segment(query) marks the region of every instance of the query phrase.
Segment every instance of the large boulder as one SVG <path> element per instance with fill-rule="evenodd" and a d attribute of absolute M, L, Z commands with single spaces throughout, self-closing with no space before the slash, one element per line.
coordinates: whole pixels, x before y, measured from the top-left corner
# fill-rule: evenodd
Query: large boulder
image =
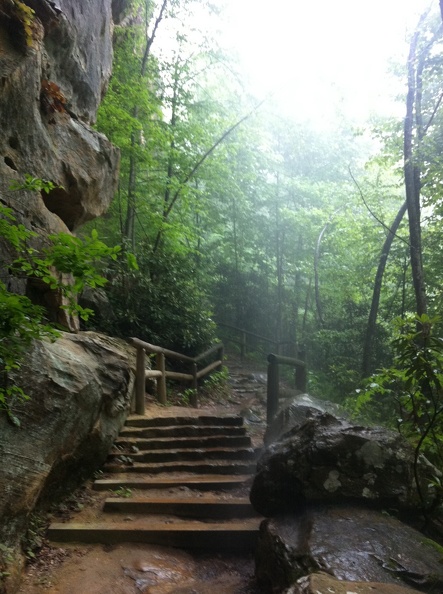
<path fill-rule="evenodd" d="M 431 505 L 435 495 L 429 479 L 440 473 L 421 456 L 416 463 L 420 489 L 416 488 L 414 448 L 399 434 L 382 428 L 358 426 L 325 412 L 304 407 L 300 413 L 300 424 L 296 424 L 277 441 L 268 447 L 259 461 L 250 496 L 253 505 L 257 511 L 266 516 L 297 511 L 307 502 L 328 501 L 362 501 L 372 506 L 402 508 L 417 508 L 423 505 Z"/>
<path fill-rule="evenodd" d="M 265 520 L 262 524 L 256 554 L 256 573 L 261 592 L 285 592 L 293 594 L 303 594 L 307 592 L 364 593 L 362 592 L 399 593 L 408 587 L 424 592 L 437 594 L 443 592 L 443 571 L 441 549 L 436 543 L 427 539 L 419 532 L 396 519 L 378 511 L 348 506 L 320 506 L 311 507 L 303 513 Z M 322 572 L 341 582 L 336 586 L 332 580 L 323 580 L 323 586 L 327 583 L 329 588 L 309 590 L 309 584 L 315 583 L 317 572 Z M 361 589 L 361 582 L 374 583 L 371 589 Z M 350 582 L 348 589 L 341 589 L 342 582 Z"/>
<path fill-rule="evenodd" d="M 19 550 L 19 539 L 29 515 L 38 503 L 43 502 L 92 474 L 102 464 L 128 413 L 133 390 L 135 359 L 134 349 L 122 341 L 91 332 L 76 334 L 64 334 L 55 342 L 36 342 L 20 371 L 20 385 L 30 398 L 28 402 L 12 407 L 17 425 L 10 422 L 6 414 L 0 415 L 0 541 L 13 549 Z"/>

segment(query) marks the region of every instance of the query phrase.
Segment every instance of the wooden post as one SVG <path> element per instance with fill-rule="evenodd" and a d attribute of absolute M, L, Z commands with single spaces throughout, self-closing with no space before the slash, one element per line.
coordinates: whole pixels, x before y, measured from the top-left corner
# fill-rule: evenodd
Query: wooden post
<path fill-rule="evenodd" d="M 192 384 L 192 390 L 193 390 L 191 398 L 191 406 L 195 408 L 198 408 L 198 385 L 197 368 L 197 364 L 194 362 L 192 365 L 192 373 L 193 377 Z"/>
<path fill-rule="evenodd" d="M 145 352 L 143 348 L 137 346 L 136 357 L 136 376 L 135 383 L 136 395 L 135 410 L 136 414 L 143 415 L 145 414 Z"/>
<path fill-rule="evenodd" d="M 279 395 L 279 367 L 274 355 L 269 355 L 268 358 L 267 389 L 267 425 L 270 425 L 278 409 Z"/>
<path fill-rule="evenodd" d="M 217 352 L 217 356 L 218 358 L 221 362 L 217 369 L 218 369 L 221 371 L 223 367 L 224 355 L 224 348 L 223 344 L 221 344 Z"/>
<path fill-rule="evenodd" d="M 162 375 L 157 379 L 157 398 L 159 403 L 165 405 L 167 401 L 166 381 L 165 368 L 165 355 L 162 353 L 158 353 L 156 356 L 157 370 L 161 371 Z"/>
<path fill-rule="evenodd" d="M 305 365 L 295 365 L 295 387 L 302 392 L 305 393 L 307 389 L 307 370 Z"/>

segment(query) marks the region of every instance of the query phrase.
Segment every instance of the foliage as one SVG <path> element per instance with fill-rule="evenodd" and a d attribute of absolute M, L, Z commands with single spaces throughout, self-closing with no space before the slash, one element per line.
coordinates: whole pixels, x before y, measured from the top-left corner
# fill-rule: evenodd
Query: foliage
<path fill-rule="evenodd" d="M 28 522 L 26 532 L 24 535 L 22 541 L 22 546 L 26 556 L 29 559 L 34 559 L 36 555 L 43 545 L 48 522 L 46 517 L 42 513 L 35 512 L 30 515 Z"/>
<path fill-rule="evenodd" d="M 235 78 L 236 66 L 203 31 L 194 30 L 193 9 L 206 10 L 206 4 L 177 0 L 159 26 L 169 28 L 169 50 L 152 45 L 152 34 L 161 3 L 136 2 L 140 11 L 129 27 L 116 28 L 114 74 L 98 117 L 98 128 L 122 149 L 120 189 L 106 219 L 93 224 L 113 242 L 122 245 L 122 253 L 133 248 L 141 269 L 129 270 L 121 258 L 106 274 L 114 281 L 106 287 L 119 321 L 111 330 L 123 335 L 133 334 L 180 351 L 196 352 L 214 335 L 211 318 L 304 350 L 316 394 L 341 402 L 358 386 L 374 280 L 388 229 L 404 201 L 402 159 L 403 137 L 401 121 L 394 118 L 373 120 L 371 139 L 341 112 L 328 129 L 320 131 L 308 123 L 281 116 L 272 99 L 225 138 L 206 159 L 201 160 L 234 123 L 251 110 L 252 102 Z M 443 233 L 441 166 L 442 117 L 439 100 L 441 96 L 442 48 L 438 41 L 423 63 L 423 122 L 426 132 L 419 156 L 423 161 L 422 192 L 428 218 L 423 226 L 423 250 L 431 309 L 437 312 L 443 302 L 441 252 Z M 398 228 L 384 273 L 370 364 L 372 370 L 392 360 L 390 320 L 414 309 L 406 221 Z M 423 39 L 432 38 L 434 25 L 430 23 Z"/>
<path fill-rule="evenodd" d="M 181 353 L 193 355 L 199 353 L 214 341 L 214 327 L 206 296 L 200 285 L 199 274 L 191 254 L 168 251 L 164 247 L 161 252 L 154 254 L 147 246 L 143 251 L 139 245 L 138 270 L 129 271 L 124 261 L 117 262 L 113 272 L 113 281 L 107 290 L 116 315 L 116 323 L 111 330 L 121 336 L 135 336 L 147 341 Z"/>
<path fill-rule="evenodd" d="M 25 178 L 23 182 L 17 180 L 13 180 L 10 185 L 10 190 L 15 191 L 22 190 L 39 192 L 43 192 L 48 194 L 57 187 L 62 188 L 62 186 L 56 186 L 53 182 L 39 178 L 36 178 L 29 174 L 25 174 Z"/>
<path fill-rule="evenodd" d="M 368 420 L 384 423 L 395 427 L 414 444 L 416 465 L 421 453 L 439 467 L 443 465 L 443 340 L 432 333 L 438 319 L 422 315 L 396 320 L 396 338 L 391 342 L 395 354 L 392 366 L 371 377 L 365 390 L 359 393 L 355 402 L 347 402 L 355 414 Z"/>
<path fill-rule="evenodd" d="M 56 339 L 59 334 L 55 329 L 44 322 L 44 309 L 34 304 L 25 296 L 10 293 L 3 282 L 0 282 L 0 369 L 3 375 L 0 387 L 0 409 L 6 409 L 14 423 L 19 422 L 11 413 L 10 404 L 17 400 L 24 400 L 28 398 L 20 387 L 9 382 L 8 375 L 10 371 L 20 369 L 20 362 L 33 340 L 45 338 Z"/>
<path fill-rule="evenodd" d="M 132 497 L 132 493 L 133 494 L 131 489 L 123 486 L 121 486 L 111 492 L 117 497 L 121 497 L 128 498 Z"/>
<path fill-rule="evenodd" d="M 12 548 L 7 546 L 0 542 L 0 583 L 11 574 L 8 569 L 14 561 L 13 550 Z"/>
<path fill-rule="evenodd" d="M 26 43 L 27 47 L 32 47 L 34 40 L 34 27 L 35 11 L 30 7 L 26 4 L 20 0 L 12 0 L 12 3 L 15 10 L 15 14 L 22 24 Z"/>
<path fill-rule="evenodd" d="M 12 210 L 0 204 L 0 235 L 17 255 L 8 264 L 10 274 L 20 278 L 37 280 L 49 286 L 51 290 L 59 292 L 66 300 L 66 305 L 60 306 L 86 319 L 91 312 L 79 306 L 76 301 L 76 297 L 86 286 L 91 287 L 103 286 L 107 281 L 98 271 L 97 267 L 102 259 L 116 259 L 120 248 L 110 248 L 98 239 L 97 231 L 81 240 L 66 233 L 50 235 L 42 248 L 33 247 L 41 242 L 36 234 L 17 223 Z M 26 295 L 10 292 L 4 281 L 0 281 L 0 370 L 2 375 L 0 385 L 0 409 L 6 410 L 11 421 L 18 425 L 19 421 L 12 411 L 13 402 L 27 400 L 27 396 L 21 388 L 10 381 L 10 371 L 17 371 L 26 352 L 34 340 L 48 338 L 54 341 L 59 335 L 58 331 L 46 322 L 44 308 L 34 304 Z M 27 175 L 24 184 L 14 184 L 13 189 L 23 189 L 35 191 L 49 191 L 55 186 L 51 183 Z"/>

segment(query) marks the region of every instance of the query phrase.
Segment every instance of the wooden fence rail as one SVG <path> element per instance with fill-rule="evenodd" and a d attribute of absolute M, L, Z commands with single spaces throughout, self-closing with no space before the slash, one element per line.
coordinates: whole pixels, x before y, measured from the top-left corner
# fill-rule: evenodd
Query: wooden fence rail
<path fill-rule="evenodd" d="M 267 424 L 270 424 L 278 410 L 279 402 L 279 365 L 281 364 L 293 366 L 295 369 L 295 387 L 302 392 L 306 392 L 307 386 L 307 367 L 304 360 L 286 357 L 274 354 L 269 354 L 267 358 L 268 362 L 267 383 Z"/>
<path fill-rule="evenodd" d="M 145 414 L 145 386 L 147 378 L 155 379 L 157 383 L 157 399 L 162 405 L 167 403 L 167 391 L 166 380 L 170 379 L 189 382 L 193 390 L 191 398 L 191 406 L 198 407 L 198 380 L 204 377 L 216 369 L 221 369 L 223 364 L 224 352 L 223 344 L 217 344 L 196 357 L 190 357 L 143 341 L 137 338 L 131 338 L 131 342 L 137 350 L 136 362 L 135 395 L 135 412 L 141 415 Z M 166 370 L 166 359 L 178 360 L 190 365 L 190 373 L 183 373 Z M 146 354 L 156 354 L 156 369 L 146 370 Z M 212 356 L 217 359 L 199 370 L 198 364 Z"/>

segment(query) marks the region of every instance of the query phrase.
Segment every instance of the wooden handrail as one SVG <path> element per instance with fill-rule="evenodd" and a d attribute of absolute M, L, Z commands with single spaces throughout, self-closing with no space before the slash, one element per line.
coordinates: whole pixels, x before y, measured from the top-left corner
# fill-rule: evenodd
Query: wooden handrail
<path fill-rule="evenodd" d="M 196 359 L 167 349 L 148 343 L 137 338 L 131 338 L 131 341 L 134 346 L 143 348 L 147 353 L 156 354 L 163 354 L 168 357 L 174 359 L 183 361 L 194 362 Z"/>
<path fill-rule="evenodd" d="M 136 338 L 131 338 L 130 341 L 137 350 L 136 365 L 135 394 L 135 412 L 141 415 L 145 414 L 145 388 L 146 378 L 156 379 L 157 385 L 157 399 L 162 404 L 166 404 L 167 396 L 166 379 L 172 379 L 190 382 L 193 390 L 191 401 L 192 407 L 198 407 L 198 380 L 215 370 L 223 366 L 224 348 L 222 343 L 217 344 L 198 356 L 192 357 L 151 344 Z M 166 358 L 178 360 L 190 364 L 192 373 L 180 373 L 166 370 Z M 146 354 L 156 354 L 156 370 L 146 370 Z M 208 358 L 216 352 L 217 359 L 202 369 L 198 371 L 198 363 Z"/>
<path fill-rule="evenodd" d="M 305 361 L 298 359 L 277 355 L 272 353 L 267 356 L 268 362 L 267 387 L 267 424 L 269 425 L 277 413 L 279 402 L 279 364 L 292 365 L 295 369 L 295 387 L 302 392 L 306 392 L 307 386 L 307 366 Z"/>

